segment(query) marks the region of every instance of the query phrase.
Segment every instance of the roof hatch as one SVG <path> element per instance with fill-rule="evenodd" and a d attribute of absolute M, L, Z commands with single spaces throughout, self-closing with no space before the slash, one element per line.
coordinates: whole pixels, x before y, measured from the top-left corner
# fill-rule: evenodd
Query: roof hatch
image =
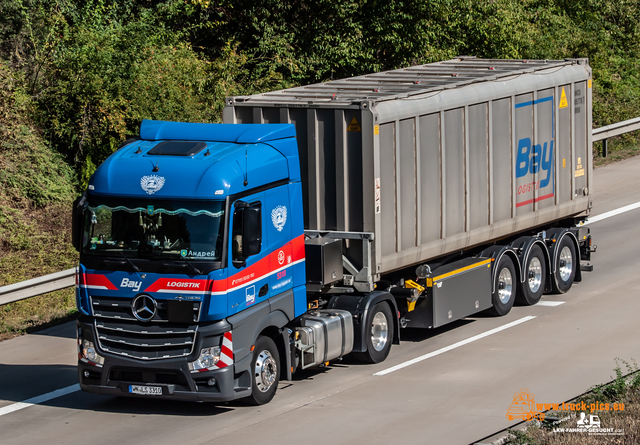
<path fill-rule="evenodd" d="M 158 144 L 146 154 L 157 156 L 163 155 L 170 156 L 191 156 L 195 155 L 201 151 L 207 146 L 205 142 L 185 141 L 166 141 Z"/>

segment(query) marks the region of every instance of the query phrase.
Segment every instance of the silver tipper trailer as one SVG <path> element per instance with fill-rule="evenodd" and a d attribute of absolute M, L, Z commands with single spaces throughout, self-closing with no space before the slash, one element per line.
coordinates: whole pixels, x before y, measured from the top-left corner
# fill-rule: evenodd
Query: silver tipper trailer
<path fill-rule="evenodd" d="M 343 269 L 332 275 L 342 281 L 319 280 L 318 291 L 337 294 L 350 287 L 361 293 L 384 288 L 396 296 L 404 325 L 433 327 L 490 307 L 499 315 L 510 309 L 518 286 L 518 299 L 525 304 L 535 304 L 544 290 L 562 292 L 581 279 L 580 260 L 590 259 L 591 241 L 587 228 L 579 229 L 575 224 L 589 213 L 592 184 L 591 118 L 592 99 L 592 75 L 587 59 L 545 60 L 489 60 L 461 57 L 451 60 L 255 95 L 227 98 L 223 116 L 224 123 L 295 123 L 303 180 L 304 221 L 308 236 L 344 239 Z M 457 295 L 477 288 L 479 279 L 492 289 L 487 297 L 451 298 L 452 293 L 438 297 L 443 281 L 464 276 L 448 288 Z M 410 314 L 422 305 L 429 305 L 430 316 L 421 317 Z M 330 263 L 320 255 L 312 264 L 325 269 Z M 418 278 L 419 297 L 408 277 Z"/>

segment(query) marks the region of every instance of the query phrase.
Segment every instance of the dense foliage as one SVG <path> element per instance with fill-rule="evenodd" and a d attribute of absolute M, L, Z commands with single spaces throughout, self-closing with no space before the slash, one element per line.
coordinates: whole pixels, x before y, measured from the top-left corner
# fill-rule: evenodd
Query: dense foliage
<path fill-rule="evenodd" d="M 437 61 L 468 53 L 483 58 L 543 58 L 588 57 L 594 70 L 594 126 L 599 126 L 640 115 L 638 65 L 640 57 L 640 0 L 607 1 L 603 0 L 347 0 L 340 2 L 328 0 L 171 0 L 164 2 L 149 0 L 0 0 L 0 59 L 13 80 L 26 118 L 51 149 L 61 154 L 75 170 L 82 185 L 97 166 L 129 135 L 135 134 L 142 118 L 149 118 L 208 122 L 220 120 L 224 95 L 245 94 Z"/>

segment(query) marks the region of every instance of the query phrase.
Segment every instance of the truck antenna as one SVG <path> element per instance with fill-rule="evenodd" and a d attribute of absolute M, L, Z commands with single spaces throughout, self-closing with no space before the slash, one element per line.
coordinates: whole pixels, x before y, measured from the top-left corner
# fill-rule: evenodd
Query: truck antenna
<path fill-rule="evenodd" d="M 247 186 L 248 184 L 248 150 L 246 146 L 245 149 L 245 173 L 244 186 Z"/>
<path fill-rule="evenodd" d="M 244 169 L 243 174 L 244 180 L 243 185 L 246 186 L 248 185 L 248 176 L 247 151 L 245 147 L 245 171 Z M 236 162 L 240 168 L 241 172 L 242 170 L 242 168 L 237 159 Z"/>

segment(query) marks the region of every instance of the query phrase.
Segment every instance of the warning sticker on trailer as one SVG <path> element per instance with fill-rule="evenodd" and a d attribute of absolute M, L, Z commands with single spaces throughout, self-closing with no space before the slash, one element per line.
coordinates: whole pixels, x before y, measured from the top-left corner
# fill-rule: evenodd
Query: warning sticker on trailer
<path fill-rule="evenodd" d="M 361 132 L 361 127 L 355 116 L 354 116 L 351 121 L 347 129 L 348 132 Z"/>
<path fill-rule="evenodd" d="M 585 170 L 583 166 L 581 157 L 578 157 L 578 160 L 575 172 L 575 178 L 586 175 L 585 174 Z"/>
<path fill-rule="evenodd" d="M 562 87 L 561 98 L 560 97 L 559 109 L 565 108 L 568 107 L 568 103 L 564 87 Z"/>

